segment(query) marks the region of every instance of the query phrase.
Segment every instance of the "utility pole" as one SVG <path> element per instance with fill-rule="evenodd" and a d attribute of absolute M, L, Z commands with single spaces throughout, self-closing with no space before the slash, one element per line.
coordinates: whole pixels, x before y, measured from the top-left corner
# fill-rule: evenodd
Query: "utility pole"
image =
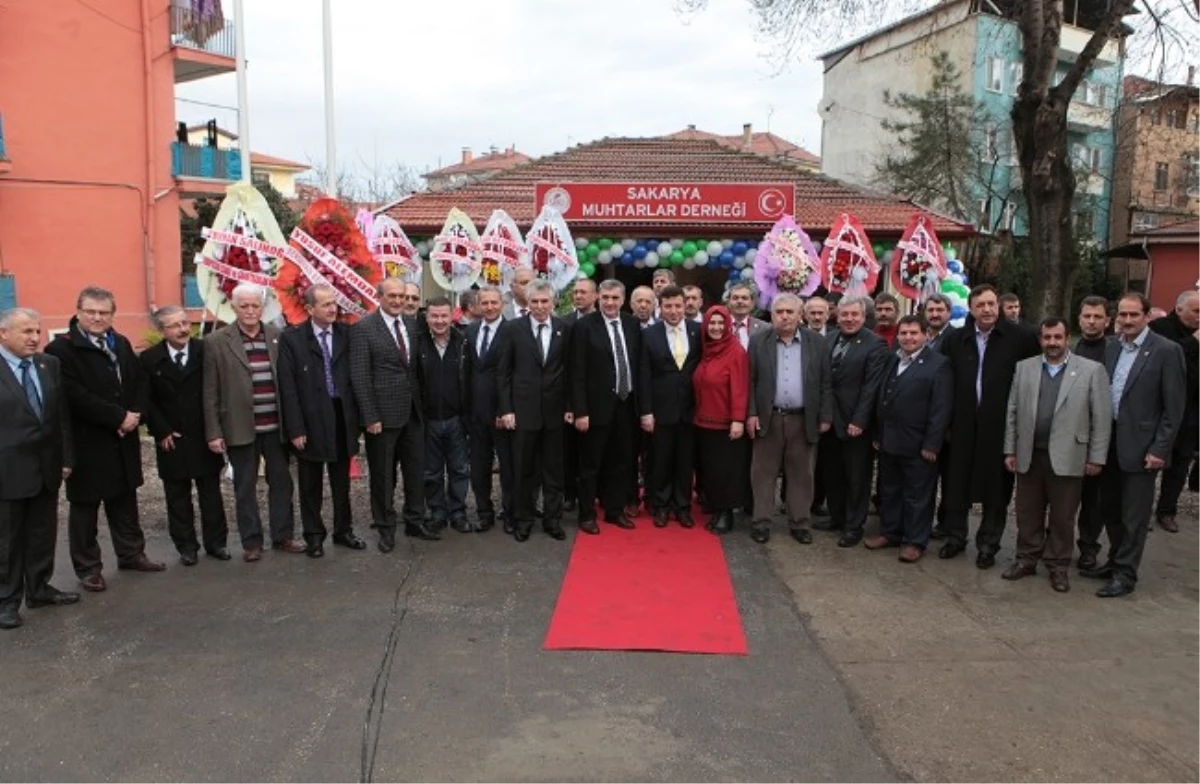
<path fill-rule="evenodd" d="M 247 73 L 245 51 L 245 31 L 243 7 L 243 0 L 234 0 L 235 53 L 237 88 L 238 118 L 238 144 L 241 166 L 241 181 L 249 183 L 251 178 Z"/>
<path fill-rule="evenodd" d="M 334 104 L 333 79 L 332 45 L 331 0 L 323 0 L 323 42 L 326 148 L 326 181 L 325 188 L 327 197 L 337 198 L 337 171 L 335 143 Z"/>

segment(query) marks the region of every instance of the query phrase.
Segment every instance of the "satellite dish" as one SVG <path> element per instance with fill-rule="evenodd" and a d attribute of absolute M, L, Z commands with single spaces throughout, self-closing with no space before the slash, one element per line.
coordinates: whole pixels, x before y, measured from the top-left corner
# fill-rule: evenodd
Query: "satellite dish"
<path fill-rule="evenodd" d="M 836 104 L 836 101 L 831 97 L 824 97 L 818 104 L 817 109 L 819 113 L 823 115 L 829 113 Z"/>

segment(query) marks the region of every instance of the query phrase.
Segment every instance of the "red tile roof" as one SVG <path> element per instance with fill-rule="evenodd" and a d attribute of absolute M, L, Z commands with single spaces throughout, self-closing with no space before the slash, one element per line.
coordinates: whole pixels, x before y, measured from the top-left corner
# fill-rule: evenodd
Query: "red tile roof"
<path fill-rule="evenodd" d="M 1189 238 L 1195 241 L 1200 241 L 1200 218 L 1193 217 L 1179 222 L 1165 225 L 1137 233 L 1132 236 L 1145 237 L 1151 239 L 1164 239 Z"/>
<path fill-rule="evenodd" d="M 306 171 L 311 169 L 311 165 L 256 152 L 251 151 L 250 158 L 251 162 L 251 166 L 264 166 L 268 167 L 292 169 L 296 171 Z"/>
<path fill-rule="evenodd" d="M 913 212 L 920 207 L 901 197 L 870 191 L 754 154 L 733 150 L 726 144 L 712 140 L 656 138 L 607 138 L 535 160 L 497 174 L 481 182 L 450 190 L 415 193 L 383 209 L 414 236 L 437 233 L 451 208 L 458 207 L 482 227 L 496 208 L 505 209 L 522 228 L 528 228 L 536 216 L 535 187 L 538 182 L 598 181 L 635 182 L 795 182 L 796 192 L 796 219 L 816 237 L 823 237 L 840 212 L 855 213 L 872 237 L 899 237 Z M 698 232 L 762 234 L 767 227 L 760 225 L 699 224 L 691 226 L 674 225 L 667 233 L 685 235 Z M 972 236 L 976 231 L 968 224 L 935 214 L 932 221 L 937 232 L 946 238 Z M 663 227 L 652 221 L 629 221 L 627 228 L 632 231 L 663 233 Z M 611 224 L 591 225 L 572 221 L 572 228 L 613 230 Z"/>
<path fill-rule="evenodd" d="M 447 176 L 459 174 L 477 174 L 488 172 L 505 170 L 533 160 L 528 156 L 511 148 L 505 150 L 487 153 L 473 158 L 470 162 L 454 164 L 425 174 L 426 178 Z"/>
<path fill-rule="evenodd" d="M 820 165 L 820 157 L 771 132 L 753 132 L 751 136 L 749 152 L 771 158 L 783 158 L 816 166 Z M 744 135 L 732 135 L 724 136 L 691 127 L 671 134 L 664 138 L 691 140 L 704 139 L 715 140 L 735 149 L 744 150 Z"/>

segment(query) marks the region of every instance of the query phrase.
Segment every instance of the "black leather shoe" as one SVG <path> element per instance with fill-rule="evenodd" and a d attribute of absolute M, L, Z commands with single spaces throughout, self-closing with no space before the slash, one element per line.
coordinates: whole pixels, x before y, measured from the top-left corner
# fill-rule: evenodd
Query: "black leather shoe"
<path fill-rule="evenodd" d="M 863 536 L 862 532 L 850 533 L 852 532 L 844 532 L 840 537 L 837 543 L 838 548 L 849 548 L 858 546 L 862 542 Z"/>
<path fill-rule="evenodd" d="M 1103 598 L 1114 598 L 1124 596 L 1130 594 L 1134 591 L 1134 585 L 1120 577 L 1114 576 L 1102 587 L 1096 592 L 1096 596 Z"/>
<path fill-rule="evenodd" d="M 80 593 L 62 591 L 51 586 L 47 586 L 42 592 L 35 596 L 26 596 L 26 606 L 31 609 L 49 606 L 57 606 L 73 604 L 80 601 Z"/>
<path fill-rule="evenodd" d="M 705 525 L 705 530 L 712 532 L 714 531 L 717 524 L 720 521 L 721 515 L 720 513 L 712 513 Z"/>
<path fill-rule="evenodd" d="M 976 566 L 980 569 L 991 569 L 995 564 L 995 553 L 985 551 L 977 553 Z"/>
<path fill-rule="evenodd" d="M 185 552 L 180 554 L 180 561 L 183 566 L 195 566 L 198 562 L 198 555 L 194 552 Z"/>
<path fill-rule="evenodd" d="M 813 530 L 826 532 L 842 530 L 842 526 L 838 525 L 831 519 L 815 521 L 811 526 Z"/>
<path fill-rule="evenodd" d="M 635 524 L 622 512 L 615 515 L 606 515 L 604 521 L 607 523 L 623 529 L 635 529 Z"/>
<path fill-rule="evenodd" d="M 405 533 L 406 536 L 428 541 L 437 541 L 441 539 L 440 535 L 423 524 L 405 524 Z"/>
<path fill-rule="evenodd" d="M 23 622 L 16 606 L 8 605 L 0 609 L 0 629 L 15 629 L 21 626 Z"/>
<path fill-rule="evenodd" d="M 760 544 L 765 544 L 769 541 L 770 535 L 769 523 L 763 522 L 755 522 L 751 528 L 750 536 L 753 541 Z"/>
<path fill-rule="evenodd" d="M 726 510 L 720 513 L 717 517 L 715 524 L 713 525 L 712 532 L 718 535 L 724 535 L 729 533 L 733 530 L 734 524 L 733 511 Z"/>
<path fill-rule="evenodd" d="M 207 555 L 217 560 L 224 561 L 231 560 L 232 556 L 226 547 L 221 547 L 216 549 L 206 551 Z"/>
<path fill-rule="evenodd" d="M 503 531 L 505 535 L 512 535 L 514 532 L 514 524 L 510 517 L 503 520 Z"/>
<path fill-rule="evenodd" d="M 544 526 L 544 532 L 549 536 L 557 541 L 561 541 L 565 540 L 566 536 L 565 532 L 560 524 L 555 523 L 553 524 L 548 524 Z"/>
<path fill-rule="evenodd" d="M 389 553 L 395 548 L 395 535 L 394 528 L 390 527 L 381 527 L 377 529 L 379 533 L 378 548 L 381 553 Z"/>
<path fill-rule="evenodd" d="M 817 516 L 824 517 L 829 515 L 828 510 L 825 504 L 813 504 L 810 508 L 810 514 L 813 516 Z"/>
<path fill-rule="evenodd" d="M 965 552 L 965 544 L 952 540 L 950 540 L 939 549 L 938 557 L 942 559 L 948 559 L 953 558 Z"/>
<path fill-rule="evenodd" d="M 796 528 L 789 531 L 791 537 L 800 544 L 808 545 L 812 543 L 812 532 L 807 528 Z"/>
<path fill-rule="evenodd" d="M 360 538 L 357 534 L 352 531 L 342 533 L 335 533 L 332 537 L 333 544 L 355 550 L 362 550 L 366 548 L 366 542 Z"/>
<path fill-rule="evenodd" d="M 323 557 L 324 553 L 323 544 L 318 542 L 319 543 L 312 543 L 307 545 L 305 552 L 307 556 L 314 559 Z"/>
<path fill-rule="evenodd" d="M 1094 568 L 1086 569 L 1080 569 L 1079 573 L 1081 577 L 1093 579 L 1108 580 L 1113 577 L 1113 572 L 1111 566 L 1107 565 L 1103 565 Z"/>
<path fill-rule="evenodd" d="M 513 538 L 518 542 L 526 542 L 530 536 L 530 530 L 522 526 L 517 526 L 513 534 Z"/>
<path fill-rule="evenodd" d="M 580 520 L 578 523 L 579 530 L 586 534 L 597 535 L 600 533 L 599 527 L 594 519 L 588 519 L 586 520 Z"/>
<path fill-rule="evenodd" d="M 482 517 L 476 522 L 474 529 L 477 532 L 482 533 L 491 530 L 495 524 L 495 519 L 492 517 Z"/>
<path fill-rule="evenodd" d="M 465 519 L 451 520 L 450 527 L 457 532 L 462 533 L 471 533 L 473 529 Z"/>
<path fill-rule="evenodd" d="M 677 511 L 675 516 L 681 527 L 689 529 L 694 527 L 694 520 L 688 511 Z"/>
<path fill-rule="evenodd" d="M 653 525 L 657 528 L 665 528 L 668 523 L 668 517 L 666 512 L 656 512 L 653 517 Z"/>
<path fill-rule="evenodd" d="M 577 510 L 578 504 L 574 498 L 565 498 L 563 504 L 563 510 L 566 512 L 573 512 Z"/>
<path fill-rule="evenodd" d="M 1094 570 L 1098 566 L 1096 554 L 1090 553 L 1081 553 L 1077 560 L 1076 565 L 1081 572 L 1087 570 Z"/>

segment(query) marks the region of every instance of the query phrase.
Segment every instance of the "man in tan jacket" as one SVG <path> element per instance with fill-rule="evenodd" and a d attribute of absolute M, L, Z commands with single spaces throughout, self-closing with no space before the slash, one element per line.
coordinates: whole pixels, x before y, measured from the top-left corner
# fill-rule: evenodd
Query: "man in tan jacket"
<path fill-rule="evenodd" d="M 1112 425 L 1111 394 L 1104 366 L 1073 354 L 1067 349 L 1068 327 L 1062 319 L 1047 318 L 1040 324 L 1041 355 L 1018 361 L 1008 399 L 1005 438 L 1005 466 L 1016 475 L 1017 554 L 1015 560 L 1001 575 L 1005 580 L 1016 580 L 1035 574 L 1039 558 L 1049 569 L 1052 588 L 1060 593 L 1069 590 L 1067 570 L 1074 548 L 1074 522 L 1081 498 L 1083 476 L 1099 475 L 1107 457 Z"/>
<path fill-rule="evenodd" d="M 210 450 L 227 455 L 233 470 L 236 514 L 245 562 L 260 561 L 263 549 L 263 533 L 256 492 L 259 460 L 265 461 L 270 528 L 273 548 L 291 553 L 305 553 L 306 545 L 294 537 L 293 483 L 289 469 L 289 460 L 281 431 L 277 365 L 280 330 L 260 320 L 266 293 L 261 287 L 241 283 L 232 291 L 231 300 L 237 321 L 216 331 L 205 340 L 203 402 L 206 436 Z"/>

